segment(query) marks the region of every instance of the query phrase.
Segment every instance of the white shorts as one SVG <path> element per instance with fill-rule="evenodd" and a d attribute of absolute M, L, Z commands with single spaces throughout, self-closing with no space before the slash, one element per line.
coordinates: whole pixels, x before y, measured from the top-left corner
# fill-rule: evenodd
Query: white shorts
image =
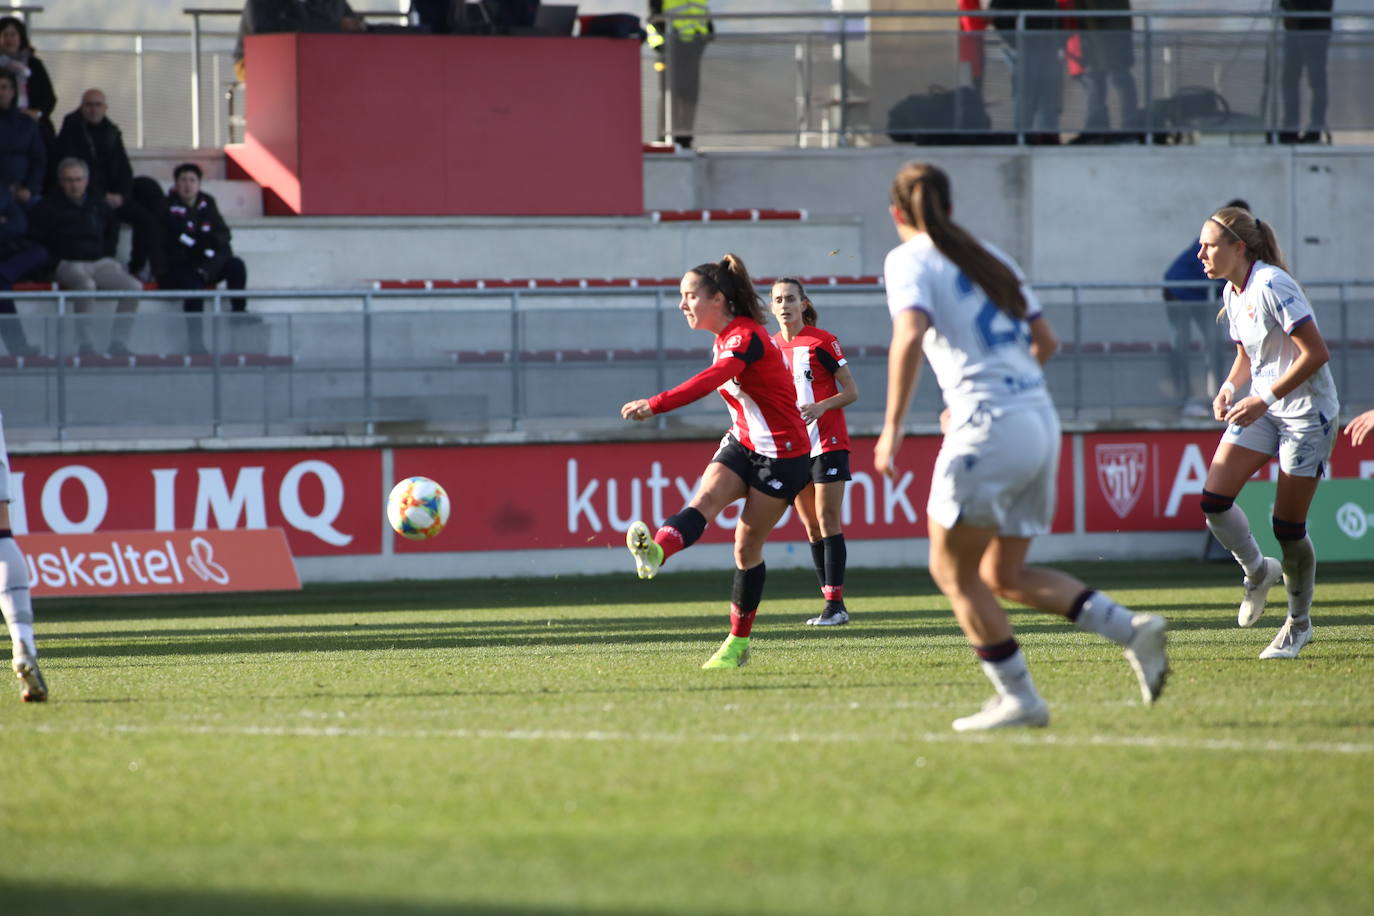
<path fill-rule="evenodd" d="M 1049 532 L 1054 513 L 1061 434 L 1058 418 L 1052 406 L 1037 406 L 1002 409 L 983 406 L 971 413 L 954 414 L 935 463 L 927 509 L 930 518 L 947 529 L 958 523 L 995 528 L 1001 536 L 1032 537 Z"/>
<path fill-rule="evenodd" d="M 1335 417 L 1328 418 L 1319 413 L 1293 418 L 1283 418 L 1267 413 L 1248 426 L 1229 425 L 1222 437 L 1222 442 L 1278 457 L 1282 472 L 1295 477 L 1320 477 L 1333 450 L 1339 426 Z"/>

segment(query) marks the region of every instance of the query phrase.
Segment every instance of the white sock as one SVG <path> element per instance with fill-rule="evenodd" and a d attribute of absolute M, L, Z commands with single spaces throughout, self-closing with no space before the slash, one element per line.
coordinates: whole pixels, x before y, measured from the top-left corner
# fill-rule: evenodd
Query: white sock
<path fill-rule="evenodd" d="M 1205 513 L 1207 525 L 1220 544 L 1231 552 L 1244 571 L 1247 578 L 1254 578 L 1263 568 L 1263 556 L 1253 536 L 1245 512 L 1234 504 L 1222 513 Z"/>
<path fill-rule="evenodd" d="M 1023 654 L 1019 648 L 1012 655 L 999 661 L 979 660 L 983 670 L 999 694 L 1013 696 L 1023 700 L 1030 700 L 1038 698 L 1038 693 L 1035 687 Z"/>
<path fill-rule="evenodd" d="M 3 614 L 12 641 L 14 658 L 24 654 L 36 658 L 33 631 L 33 614 L 29 586 L 29 576 L 27 564 L 13 537 L 2 537 L 0 541 L 0 610 Z"/>
<path fill-rule="evenodd" d="M 1133 612 L 1117 603 L 1104 593 L 1095 590 L 1081 607 L 1080 612 L 1073 622 L 1081 629 L 1101 635 L 1120 645 L 1127 645 L 1135 632 L 1130 624 Z"/>
<path fill-rule="evenodd" d="M 1288 595 L 1289 617 L 1301 628 L 1307 624 L 1313 599 L 1315 580 L 1315 551 L 1310 538 L 1306 536 L 1299 540 L 1285 540 L 1280 542 L 1285 585 Z"/>

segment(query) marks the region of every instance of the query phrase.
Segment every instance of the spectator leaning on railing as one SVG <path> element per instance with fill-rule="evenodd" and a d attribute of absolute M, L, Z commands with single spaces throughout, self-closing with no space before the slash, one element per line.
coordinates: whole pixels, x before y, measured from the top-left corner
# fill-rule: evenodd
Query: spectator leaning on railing
<path fill-rule="evenodd" d="M 41 196 L 46 161 L 44 148 L 36 123 L 19 109 L 16 103 L 18 92 L 17 78 L 13 72 L 0 68 L 0 184 L 10 191 L 22 206 L 32 207 Z"/>
<path fill-rule="evenodd" d="M 88 192 L 89 172 L 84 160 L 73 157 L 61 161 L 57 169 L 60 192 L 47 196 L 35 207 L 31 216 L 31 237 L 46 247 L 55 265 L 55 277 L 61 289 L 142 291 L 143 283 L 129 274 L 106 250 L 107 224 L 115 218 L 104 198 Z M 130 356 L 127 341 L 139 299 L 129 296 L 118 300 L 108 353 L 114 356 Z M 88 320 L 77 318 L 76 329 L 79 355 L 90 356 L 96 352 L 90 341 Z M 79 314 L 89 312 L 93 300 L 76 299 L 73 308 Z"/>
<path fill-rule="evenodd" d="M 161 287 L 168 289 L 201 290 L 214 288 L 222 281 L 232 291 L 246 288 L 247 271 L 244 262 L 233 254 L 230 241 L 231 232 L 219 212 L 214 197 L 200 190 L 202 171 L 195 163 L 183 163 L 174 169 L 175 185 L 166 199 L 168 259 L 170 267 L 166 275 L 159 278 Z M 186 298 L 183 307 L 188 314 L 188 349 L 193 355 L 206 353 L 200 313 L 205 309 L 203 298 Z M 240 315 L 246 311 L 246 298 L 235 297 L 231 299 L 232 312 Z M 257 321 L 256 316 L 243 316 L 241 320 Z"/>
<path fill-rule="evenodd" d="M 148 278 L 159 276 L 167 270 L 161 210 L 163 206 L 161 187 L 153 179 L 142 176 L 135 178 L 119 127 L 107 117 L 106 95 L 96 87 L 83 93 L 80 107 L 65 116 L 56 146 L 59 161 L 71 157 L 79 158 L 87 163 L 90 174 L 90 193 L 103 197 L 117 218 L 106 227 L 112 238 L 107 239 L 106 250 L 111 252 L 117 247 L 119 222 L 126 223 L 133 229 L 129 268 L 130 273 Z"/>

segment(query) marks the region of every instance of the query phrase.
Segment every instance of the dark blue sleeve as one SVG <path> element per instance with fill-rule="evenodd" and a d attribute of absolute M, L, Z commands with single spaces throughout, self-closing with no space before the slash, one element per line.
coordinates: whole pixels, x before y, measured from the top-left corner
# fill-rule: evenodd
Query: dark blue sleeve
<path fill-rule="evenodd" d="M 1196 258 L 1201 247 L 1199 243 L 1194 243 L 1184 250 L 1170 265 L 1164 275 L 1164 281 L 1204 281 L 1208 279 L 1200 261 Z M 1164 298 L 1168 299 L 1188 301 L 1205 301 L 1211 297 L 1208 289 L 1200 287 L 1165 287 Z"/>

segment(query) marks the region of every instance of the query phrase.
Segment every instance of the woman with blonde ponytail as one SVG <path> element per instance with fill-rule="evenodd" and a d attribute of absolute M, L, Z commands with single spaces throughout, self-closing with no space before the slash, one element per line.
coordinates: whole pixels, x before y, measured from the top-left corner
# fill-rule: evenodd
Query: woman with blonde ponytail
<path fill-rule="evenodd" d="M 760 604 L 766 575 L 762 546 L 792 500 L 808 483 L 810 467 L 810 439 L 797 404 L 792 379 L 779 349 L 763 325 L 765 315 L 752 279 L 738 255 L 728 254 L 719 262 L 698 265 L 681 279 L 679 308 L 691 329 L 708 331 L 715 337 L 711 366 L 670 390 L 623 404 L 621 416 L 642 422 L 695 401 L 716 390 L 725 401 L 732 418 L 732 426 L 703 474 L 700 486 L 687 507 L 665 520 L 654 533 L 642 519 L 628 526 L 626 541 L 641 579 L 654 579 L 665 560 L 699 540 L 707 524 L 734 500 L 745 499 L 735 530 L 734 556 L 736 569 L 732 595 L 730 635 L 702 668 L 736 668 L 748 663 L 751 627 Z"/>
<path fill-rule="evenodd" d="M 1263 613 L 1271 587 L 1283 581 L 1288 595 L 1288 616 L 1273 640 L 1258 656 L 1262 659 L 1295 658 L 1312 637 L 1310 614 L 1315 582 L 1315 554 L 1306 530 L 1307 513 L 1337 437 L 1339 402 L 1328 364 L 1329 352 L 1301 287 L 1289 273 L 1272 227 L 1242 208 L 1226 207 L 1209 217 L 1201 229 L 1199 258 L 1209 278 L 1226 280 L 1221 315 L 1225 315 L 1237 356 L 1213 403 L 1214 417 L 1228 424 L 1208 471 L 1200 504 L 1209 529 L 1244 569 L 1243 594 L 1237 617 L 1239 627 L 1251 627 Z M 1280 468 L 1271 523 L 1283 560 L 1263 557 L 1245 514 L 1234 502 L 1245 482 L 1277 456 Z M 1237 388 L 1249 383 L 1248 396 L 1236 400 Z"/>
<path fill-rule="evenodd" d="M 1168 671 L 1164 618 L 1134 613 L 1065 573 L 1024 564 L 1033 537 L 1048 532 L 1053 515 L 1061 434 L 1057 415 L 1045 387 L 1042 366 L 1058 345 L 1055 336 L 1015 263 L 953 222 L 949 178 L 934 165 L 912 162 L 901 168 L 892 187 L 891 212 L 901 244 L 886 256 L 885 279 L 893 325 L 885 425 L 875 450 L 875 468 L 893 478 L 921 356 L 927 353 L 947 406 L 941 424 L 946 433 L 933 471 L 927 509 L 931 576 L 950 600 L 955 616 L 997 692 L 980 712 L 953 721 L 957 731 L 1048 725 L 1050 710 L 1037 691 L 998 596 L 1064 617 L 1123 646 L 1147 705 L 1160 697 Z"/>

